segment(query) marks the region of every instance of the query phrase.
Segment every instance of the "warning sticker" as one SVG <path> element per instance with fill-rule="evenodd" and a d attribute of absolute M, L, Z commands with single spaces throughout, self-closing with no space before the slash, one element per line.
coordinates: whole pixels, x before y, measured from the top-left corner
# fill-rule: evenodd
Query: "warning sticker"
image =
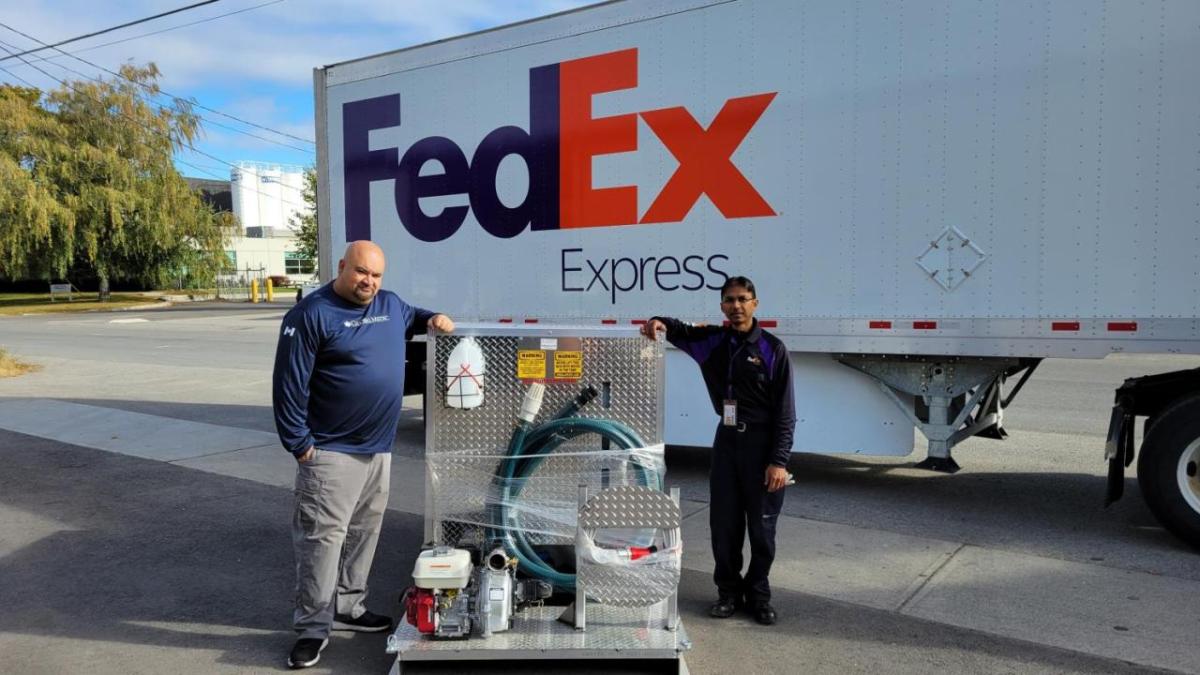
<path fill-rule="evenodd" d="M 582 372 L 583 360 L 581 351 L 555 351 L 553 365 L 554 373 L 554 378 L 558 380 L 579 380 L 582 376 Z"/>
<path fill-rule="evenodd" d="M 517 378 L 523 380 L 541 380 L 546 378 L 546 352 L 539 350 L 525 350 L 518 350 L 517 367 Z"/>
<path fill-rule="evenodd" d="M 517 351 L 517 377 L 524 382 L 537 381 L 549 383 L 558 381 L 573 382 L 583 378 L 583 340 L 575 337 L 523 337 L 518 340 Z"/>

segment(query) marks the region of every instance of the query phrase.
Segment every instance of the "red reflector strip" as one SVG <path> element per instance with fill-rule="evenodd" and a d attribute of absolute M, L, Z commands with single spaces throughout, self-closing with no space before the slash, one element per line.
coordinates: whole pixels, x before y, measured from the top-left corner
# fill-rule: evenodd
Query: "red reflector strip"
<path fill-rule="evenodd" d="M 869 321 L 869 329 L 892 329 L 892 321 Z"/>
<path fill-rule="evenodd" d="M 647 322 L 647 320 L 636 319 L 632 320 L 631 319 L 631 324 L 636 325 L 645 325 Z"/>
<path fill-rule="evenodd" d="M 497 321 L 500 323 L 512 323 L 514 319 L 510 318 L 501 318 Z"/>
<path fill-rule="evenodd" d="M 617 324 L 617 320 L 613 319 L 604 319 L 600 322 L 605 325 L 613 325 Z"/>
<path fill-rule="evenodd" d="M 1109 322 L 1106 328 L 1110 331 L 1132 332 L 1137 331 L 1137 322 Z"/>
<path fill-rule="evenodd" d="M 763 320 L 759 322 L 760 327 L 767 328 L 777 328 L 777 320 Z"/>
<path fill-rule="evenodd" d="M 937 328 L 937 321 L 914 321 L 912 324 L 912 328 L 915 330 L 931 330 Z"/>
<path fill-rule="evenodd" d="M 1077 322 L 1052 322 L 1052 331 L 1076 331 L 1080 330 L 1081 323 L 1076 321 Z"/>
<path fill-rule="evenodd" d="M 529 324 L 534 324 L 538 323 L 538 319 L 534 318 L 526 318 L 525 320 L 524 318 L 524 323 Z"/>

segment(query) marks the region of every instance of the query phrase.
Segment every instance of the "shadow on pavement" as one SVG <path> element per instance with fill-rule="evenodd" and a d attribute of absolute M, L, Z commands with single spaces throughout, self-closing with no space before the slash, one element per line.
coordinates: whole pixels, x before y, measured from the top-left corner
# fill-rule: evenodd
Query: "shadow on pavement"
<path fill-rule="evenodd" d="M 146 460 L 70 446 L 0 431 L 5 466 L 0 478 L 0 509 L 33 514 L 47 527 L 43 536 L 22 532 L 32 542 L 0 558 L 0 636 L 16 634 L 66 639 L 28 661 L 46 673 L 74 669 L 45 667 L 79 648 L 80 639 L 93 654 L 91 672 L 208 672 L 214 663 L 206 658 L 186 659 L 179 650 L 217 651 L 216 663 L 254 670 L 281 670 L 294 637 L 289 630 L 294 569 L 289 530 L 291 491 Z M 396 613 L 396 593 L 405 583 L 421 534 L 420 518 L 392 512 L 386 517 L 381 546 L 372 575 L 372 607 Z M 381 635 L 337 636 L 321 662 L 339 671 L 385 672 L 390 663 Z M 171 648 L 160 652 L 122 649 L 121 644 Z M 11 647 L 5 658 L 14 666 Z"/>
<path fill-rule="evenodd" d="M 0 643 L 12 672 L 43 671 L 210 673 L 215 670 L 253 672 L 281 670 L 293 637 L 288 629 L 293 566 L 288 530 L 292 495 L 287 490 L 170 465 L 0 431 L 4 468 L 0 480 L 0 607 Z M 1050 648 L 1028 645 L 898 615 L 787 592 L 775 594 L 783 622 L 767 630 L 742 617 L 720 622 L 704 617 L 712 590 L 707 574 L 687 570 L 681 588 L 681 610 L 696 647 L 688 661 L 693 673 L 730 672 L 738 663 L 753 664 L 754 672 L 837 672 L 922 671 L 930 656 L 947 671 L 966 672 L 981 665 L 1043 672 L 1111 672 L 1125 670 L 1124 665 Z M 396 595 L 409 582 L 408 573 L 420 542 L 420 517 L 389 512 L 372 574 L 373 609 L 398 614 Z M 336 636 L 315 672 L 384 673 L 391 663 L 381 635 Z M 405 672 L 447 673 L 664 672 L 663 664 L 588 662 L 585 667 L 542 663 L 412 665 Z M 12 522 L 24 523 L 20 532 L 4 529 Z"/>
<path fill-rule="evenodd" d="M 964 470 L 952 476 L 915 469 L 913 465 L 921 456 L 862 461 L 852 457 L 794 454 L 788 467 L 798 484 L 789 488 L 784 507 L 785 515 L 1079 561 L 1105 564 L 1200 580 L 1200 563 L 1194 550 L 1161 528 L 1146 506 L 1132 469 L 1125 479 L 1125 497 L 1104 509 L 1105 479 L 1091 474 L 1056 472 L 974 472 L 964 461 Z M 684 499 L 708 502 L 708 448 L 667 446 L 668 483 L 680 487 Z M 1112 542 L 1120 540 L 1127 544 L 1116 548 Z"/>

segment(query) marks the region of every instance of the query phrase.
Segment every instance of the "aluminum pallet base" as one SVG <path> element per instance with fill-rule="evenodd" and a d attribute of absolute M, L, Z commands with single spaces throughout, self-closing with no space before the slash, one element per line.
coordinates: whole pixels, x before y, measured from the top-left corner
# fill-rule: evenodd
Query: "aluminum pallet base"
<path fill-rule="evenodd" d="M 433 639 L 419 633 L 415 627 L 403 621 L 387 641 L 387 652 L 396 654 L 397 659 L 391 671 L 392 675 L 401 675 L 405 663 L 429 661 L 453 661 L 599 659 L 645 660 L 660 659 L 677 661 L 679 675 L 687 675 L 688 670 L 682 653 L 692 647 L 682 623 L 675 632 L 663 629 L 660 620 L 648 620 L 646 609 L 589 605 L 587 629 L 583 632 L 557 620 L 564 607 L 530 607 L 516 614 L 512 629 L 485 638 L 474 636 L 464 639 Z"/>

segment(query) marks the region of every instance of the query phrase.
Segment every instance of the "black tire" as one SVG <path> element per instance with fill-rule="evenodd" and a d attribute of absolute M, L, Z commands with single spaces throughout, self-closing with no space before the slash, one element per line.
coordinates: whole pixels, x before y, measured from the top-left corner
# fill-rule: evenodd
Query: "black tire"
<path fill-rule="evenodd" d="M 1200 455 L 1200 395 L 1192 394 L 1171 404 L 1158 414 L 1146 434 L 1138 458 L 1138 482 L 1147 505 L 1163 526 L 1190 545 L 1200 549 Z"/>

